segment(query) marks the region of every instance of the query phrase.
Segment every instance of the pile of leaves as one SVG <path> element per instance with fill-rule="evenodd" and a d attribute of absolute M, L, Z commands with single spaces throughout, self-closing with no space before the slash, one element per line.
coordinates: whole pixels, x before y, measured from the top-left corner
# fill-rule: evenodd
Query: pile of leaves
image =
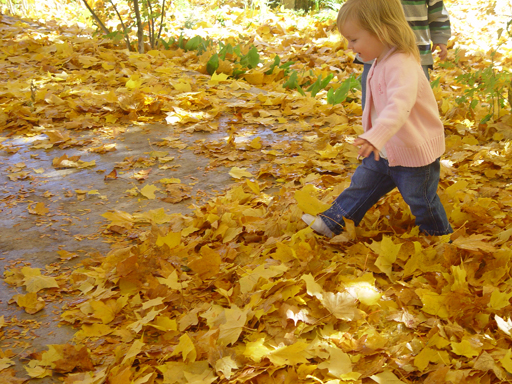
<path fill-rule="evenodd" d="M 315 234 L 299 220 L 303 213 L 321 213 L 347 185 L 358 162 L 353 140 L 361 131 L 359 100 L 353 98 L 335 106 L 325 102 L 326 90 L 313 97 L 282 87 L 279 67 L 267 74 L 274 54 L 312 69 L 312 79 L 334 72 L 341 81 L 360 71 L 329 21 L 313 20 L 304 30 L 288 24 L 294 15 L 275 13 L 276 28 L 268 24 L 251 26 L 244 50 L 256 45 L 264 62 L 237 80 L 222 72 L 207 75 L 206 66 L 211 55 L 178 49 L 154 51 L 141 55 L 116 48 L 110 41 L 93 38 L 77 27 L 39 26 L 5 17 L 0 20 L 2 42 L 0 48 L 0 93 L 2 133 L 9 136 L 47 135 L 47 139 L 34 144 L 36 150 L 76 146 L 101 152 L 113 149 L 79 138 L 81 132 L 93 130 L 101 140 L 123 125 L 165 121 L 181 134 L 194 131 L 217 132 L 219 118 L 229 116 L 230 127 L 226 140 L 199 142 L 188 148 L 211 158 L 211 167 L 227 166 L 236 183 L 223 193 L 194 208 L 192 215 L 168 214 L 163 208 L 142 213 L 114 211 L 104 213 L 109 235 L 116 239 L 109 254 L 90 258 L 70 272 L 42 273 L 40 268 L 15 266 L 4 272 L 4 282 L 27 291 L 12 298 L 12 303 L 34 314 L 46 306 L 42 293 L 71 294 L 60 320 L 77 329 L 73 342 L 31 354 L 24 367 L 31 378 L 59 375 L 66 384 L 137 383 L 251 383 L 497 383 L 512 379 L 512 336 L 510 271 L 512 252 L 512 214 L 510 109 L 486 124 L 478 124 L 454 99 L 462 89 L 453 85 L 462 68 L 452 67 L 438 70 L 439 82 L 434 88 L 448 137 L 439 193 L 456 233 L 450 236 L 430 237 L 420 235 L 409 210 L 396 190 L 370 210 L 358 228 L 348 221 L 346 231 L 330 240 Z M 12 354 L 0 350 L 0 379 L 15 383 Z M 486 57 L 467 50 L 463 60 L 475 67 L 488 65 Z M 95 167 L 76 158 L 59 158 L 55 166 Z M 36 176 L 21 167 L 13 167 L 13 179 Z M 0 149 L 14 154 L 17 149 L 4 140 Z M 0 330 L 14 324 L 14 320 L 1 317 Z M 245 19 L 242 10 L 228 14 L 237 21 Z M 265 128 L 273 130 L 270 138 L 258 133 Z M 45 206 L 30 208 L 44 216 Z M 457 44 L 464 44 L 463 35 L 457 34 Z"/>

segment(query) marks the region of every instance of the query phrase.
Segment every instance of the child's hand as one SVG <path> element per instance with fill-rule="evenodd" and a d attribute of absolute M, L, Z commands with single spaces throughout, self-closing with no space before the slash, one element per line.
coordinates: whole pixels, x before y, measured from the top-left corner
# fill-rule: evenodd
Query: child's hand
<path fill-rule="evenodd" d="M 354 145 L 360 148 L 358 152 L 358 155 L 366 158 L 366 157 L 370 156 L 372 152 L 374 153 L 374 157 L 376 161 L 379 161 L 380 156 L 379 155 L 379 150 L 372 145 L 371 143 L 364 139 L 360 138 L 356 138 L 354 142 Z"/>
<path fill-rule="evenodd" d="M 438 55 L 441 60 L 445 60 L 448 54 L 447 47 L 445 44 L 434 44 L 432 48 L 432 52 L 437 51 L 435 50 L 439 49 Z"/>

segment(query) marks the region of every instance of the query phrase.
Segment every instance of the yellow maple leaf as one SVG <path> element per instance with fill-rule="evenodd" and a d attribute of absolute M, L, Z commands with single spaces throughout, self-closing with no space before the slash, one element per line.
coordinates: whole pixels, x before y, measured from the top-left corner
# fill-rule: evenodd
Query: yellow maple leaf
<path fill-rule="evenodd" d="M 21 272 L 24 276 L 23 283 L 25 284 L 27 292 L 35 293 L 43 289 L 50 288 L 58 288 L 59 286 L 55 278 L 41 275 L 41 272 L 39 268 L 22 267 Z"/>
<path fill-rule="evenodd" d="M 271 278 L 276 277 L 281 275 L 288 270 L 288 267 L 284 265 L 274 266 L 270 266 L 260 265 L 251 272 L 246 274 L 239 280 L 241 291 L 244 295 L 245 294 L 253 290 L 260 278 L 267 280 Z"/>
<path fill-rule="evenodd" d="M 159 188 L 153 185 L 148 184 L 141 188 L 140 193 L 145 197 L 149 199 L 154 199 L 156 198 L 155 194 L 156 193 L 154 192 L 159 190 Z"/>
<path fill-rule="evenodd" d="M 496 248 L 492 245 L 484 241 L 489 239 L 489 236 L 478 234 L 473 234 L 468 237 L 460 237 L 455 240 L 452 244 L 458 248 L 462 249 L 471 250 L 480 250 L 486 252 L 495 252 Z"/>
<path fill-rule="evenodd" d="M 135 357 L 141 352 L 143 347 L 146 344 L 140 340 L 135 340 L 126 353 L 121 363 L 121 365 L 126 364 L 124 363 Z"/>
<path fill-rule="evenodd" d="M 212 86 L 217 85 L 222 82 L 227 82 L 229 76 L 226 74 L 222 73 L 218 74 L 216 72 L 210 77 L 212 78 L 208 81 L 208 85 Z"/>
<path fill-rule="evenodd" d="M 491 296 L 489 304 L 488 302 L 488 307 L 497 310 L 504 308 L 510 305 L 510 299 L 512 296 L 512 292 L 508 293 L 502 292 L 500 292 L 499 288 L 495 288 L 492 293 Z"/>
<path fill-rule="evenodd" d="M 499 360 L 503 367 L 507 372 L 512 373 L 512 350 L 508 349 L 504 357 Z"/>
<path fill-rule="evenodd" d="M 36 203 L 35 206 L 31 206 L 29 205 L 28 209 L 29 213 L 36 215 L 44 216 L 45 215 L 49 212 L 49 209 L 46 207 L 45 206 L 43 202 L 38 202 L 40 203 Z"/>
<path fill-rule="evenodd" d="M 214 276 L 218 273 L 220 268 L 221 260 L 219 253 L 212 249 L 207 246 L 203 246 L 200 250 L 199 257 L 189 262 L 188 266 L 195 272 L 199 274 L 200 278 L 204 280 Z"/>
<path fill-rule="evenodd" d="M 468 284 L 466 280 L 467 273 L 462 264 L 459 266 L 451 266 L 452 275 L 454 280 L 454 282 L 451 287 L 451 291 L 456 292 L 464 292 L 468 291 Z"/>
<path fill-rule="evenodd" d="M 446 297 L 445 295 L 440 295 L 428 289 L 416 289 L 415 291 L 420 298 L 423 304 L 422 310 L 427 313 L 436 316 L 443 318 L 448 318 L 448 314 L 445 303 Z"/>
<path fill-rule="evenodd" d="M 115 309 L 110 305 L 108 305 L 101 301 L 90 300 L 89 303 L 93 311 L 92 317 L 93 316 L 102 320 L 103 324 L 107 324 L 111 322 L 115 317 Z"/>
<path fill-rule="evenodd" d="M 177 321 L 166 316 L 158 316 L 153 323 L 148 324 L 148 325 L 157 329 L 164 332 L 176 331 L 178 330 L 178 326 Z"/>
<path fill-rule="evenodd" d="M 12 360 L 6 357 L 2 358 L 0 358 L 0 371 L 1 371 L 13 365 L 15 365 L 15 362 Z"/>
<path fill-rule="evenodd" d="M 139 89 L 143 82 L 143 80 L 141 80 L 138 74 L 133 74 L 130 79 L 126 82 L 125 86 L 130 90 Z"/>
<path fill-rule="evenodd" d="M 175 348 L 171 356 L 175 356 L 181 353 L 184 362 L 194 362 L 196 358 L 197 354 L 194 344 L 188 333 L 184 333 L 179 340 L 179 344 Z"/>
<path fill-rule="evenodd" d="M 134 219 L 132 215 L 126 212 L 115 210 L 113 211 L 104 213 L 104 214 L 100 215 L 110 221 L 109 227 L 114 226 L 119 226 L 128 229 L 132 228 L 134 224 Z"/>
<path fill-rule="evenodd" d="M 294 196 L 297 202 L 300 209 L 305 213 L 310 214 L 315 216 L 320 213 L 330 208 L 330 204 L 324 203 L 322 202 L 315 196 L 316 192 L 316 188 L 311 184 L 306 184 L 302 189 L 295 192 Z"/>
<path fill-rule="evenodd" d="M 451 343 L 452 350 L 455 354 L 471 358 L 479 355 L 482 349 L 481 347 L 477 348 L 474 347 L 469 340 L 465 339 L 463 339 L 460 343 L 452 342 Z"/>
<path fill-rule="evenodd" d="M 247 342 L 245 345 L 245 349 L 243 353 L 245 356 L 257 363 L 261 362 L 262 359 L 270 353 L 273 350 L 265 345 L 265 338 L 260 338 L 255 341 L 251 342 Z"/>
<path fill-rule="evenodd" d="M 254 182 L 248 179 L 245 180 L 247 186 L 256 194 L 259 195 L 261 192 L 259 185 L 257 182 Z"/>
<path fill-rule="evenodd" d="M 447 351 L 440 351 L 429 347 L 425 347 L 414 359 L 414 365 L 423 372 L 431 362 L 435 364 L 439 363 L 443 363 L 447 364 L 450 360 L 450 356 Z"/>
<path fill-rule="evenodd" d="M 158 208 L 160 209 L 150 210 L 141 214 L 134 214 L 133 217 L 137 222 L 144 222 L 148 221 L 158 225 L 168 223 L 172 220 L 172 216 L 167 214 L 163 208 Z"/>
<path fill-rule="evenodd" d="M 359 317 L 359 312 L 357 308 L 357 301 L 354 296 L 347 292 L 339 292 L 335 293 L 331 292 L 324 292 L 320 300 L 326 309 L 334 316 L 339 319 L 347 321 L 351 321 Z"/>
<path fill-rule="evenodd" d="M 406 384 L 406 383 L 400 380 L 395 374 L 388 370 L 386 370 L 378 374 L 370 376 L 370 378 L 379 384 Z"/>
<path fill-rule="evenodd" d="M 77 332 L 74 337 L 77 340 L 82 340 L 86 338 L 102 337 L 107 335 L 113 332 L 115 330 L 104 324 L 95 323 L 90 325 L 86 324 L 83 324 L 80 331 Z"/>
<path fill-rule="evenodd" d="M 400 250 L 402 244 L 395 244 L 388 236 L 384 236 L 381 242 L 374 241 L 369 247 L 375 252 L 379 255 L 375 263 L 376 266 L 383 272 L 393 281 L 392 272 L 392 266 L 395 261 Z"/>
<path fill-rule="evenodd" d="M 301 279 L 305 281 L 308 295 L 313 296 L 320 300 L 323 298 L 324 289 L 315 281 L 313 276 L 311 274 L 307 274 L 302 276 Z"/>
<path fill-rule="evenodd" d="M 231 308 L 227 308 L 224 312 L 226 320 L 226 322 L 219 327 L 220 331 L 218 339 L 218 343 L 222 346 L 226 346 L 230 344 L 234 344 L 238 339 L 246 323 L 247 319 L 247 311 L 241 309 L 237 306 L 233 304 Z"/>
<path fill-rule="evenodd" d="M 180 291 L 188 286 L 188 282 L 186 281 L 181 281 L 183 282 L 178 281 L 178 276 L 176 270 L 175 270 L 171 272 L 167 278 L 157 277 L 157 279 L 160 283 L 161 284 L 165 285 L 170 288 L 176 290 L 180 290 Z"/>
<path fill-rule="evenodd" d="M 51 376 L 53 375 L 53 371 L 49 369 L 47 369 L 41 366 L 36 366 L 32 367 L 26 366 L 24 367 L 28 375 L 32 378 L 43 378 L 47 376 Z"/>
<path fill-rule="evenodd" d="M 225 377 L 225 378 L 229 380 L 230 379 L 232 375 L 232 371 L 237 369 L 239 368 L 237 362 L 233 360 L 231 356 L 226 356 L 221 359 L 217 360 L 215 364 L 215 369 L 217 372 L 221 372 Z"/>
<path fill-rule="evenodd" d="M 236 179 L 240 179 L 244 177 L 254 177 L 251 173 L 246 170 L 245 168 L 234 167 L 230 169 L 229 175 L 232 177 Z"/>
<path fill-rule="evenodd" d="M 141 331 L 142 327 L 148 324 L 153 321 L 158 314 L 163 311 L 163 309 L 159 309 L 157 310 L 153 307 L 148 314 L 141 319 L 134 322 L 126 326 L 128 327 L 125 328 L 133 330 L 135 333 L 139 333 Z"/>
<path fill-rule="evenodd" d="M 191 92 L 192 90 L 191 84 L 189 82 L 183 81 L 184 82 L 179 81 L 181 82 L 171 82 L 171 84 L 177 91 L 186 93 L 187 92 Z"/>
<path fill-rule="evenodd" d="M 326 159 L 333 159 L 337 157 L 339 153 L 340 149 L 340 148 L 336 146 L 332 147 L 328 142 L 326 146 L 323 150 L 315 151 L 320 154 L 321 158 Z"/>
<path fill-rule="evenodd" d="M 251 141 L 249 145 L 253 148 L 256 149 L 261 149 L 262 147 L 261 141 L 261 137 L 256 137 Z"/>
<path fill-rule="evenodd" d="M 311 353 L 308 349 L 309 345 L 310 344 L 300 340 L 293 344 L 288 346 L 280 346 L 275 349 L 266 356 L 275 366 L 294 365 L 303 364 L 308 363 L 308 358 L 312 357 Z"/>
<path fill-rule="evenodd" d="M 325 348 L 329 354 L 329 360 L 325 361 L 318 365 L 318 368 L 323 369 L 328 369 L 329 373 L 335 377 L 340 378 L 344 375 L 352 372 L 352 363 L 349 355 L 344 352 L 340 348 L 334 347 L 329 346 Z"/>
<path fill-rule="evenodd" d="M 376 305 L 379 301 L 382 295 L 379 291 L 375 286 L 375 279 L 372 273 L 366 273 L 359 277 L 354 279 L 342 278 L 344 282 L 345 287 L 347 291 L 355 297 L 362 303 L 366 305 Z"/>
<path fill-rule="evenodd" d="M 163 237 L 159 235 L 157 241 L 156 240 L 156 245 L 160 247 L 164 245 L 165 244 L 171 249 L 176 248 L 181 242 L 181 232 L 169 232 L 168 234 Z"/>
<path fill-rule="evenodd" d="M 37 297 L 37 293 L 33 292 L 24 295 L 15 295 L 12 297 L 20 307 L 22 307 L 25 311 L 31 315 L 38 312 L 45 307 L 45 303 L 43 299 L 39 297 Z"/>

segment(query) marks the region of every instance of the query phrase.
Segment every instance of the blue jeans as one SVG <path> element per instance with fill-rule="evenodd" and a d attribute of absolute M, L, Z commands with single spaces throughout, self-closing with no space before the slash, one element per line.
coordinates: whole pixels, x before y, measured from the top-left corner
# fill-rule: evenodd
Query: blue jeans
<path fill-rule="evenodd" d="M 365 103 L 366 89 L 367 81 L 367 77 L 372 64 L 362 64 L 364 65 L 363 70 L 361 77 L 361 90 L 362 94 L 361 99 L 362 108 L 364 111 Z M 428 80 L 430 80 L 429 71 L 429 66 L 427 65 L 422 65 L 422 67 L 426 76 Z"/>
<path fill-rule="evenodd" d="M 392 190 L 397 187 L 404 200 L 409 206 L 415 218 L 415 222 L 422 232 L 428 235 L 445 235 L 453 232 L 452 228 L 448 221 L 446 213 L 437 194 L 437 190 L 440 174 L 440 164 L 439 159 L 426 166 L 420 167 L 406 167 L 398 166 L 390 167 L 388 161 L 382 158 L 375 162 L 373 154 L 369 157 L 365 158 L 352 177 L 350 186 L 339 195 L 328 210 L 320 214 L 323 220 L 332 232 L 340 234 L 344 226 L 344 217 L 354 221 L 356 226 L 360 223 L 366 213 L 379 199 Z"/>

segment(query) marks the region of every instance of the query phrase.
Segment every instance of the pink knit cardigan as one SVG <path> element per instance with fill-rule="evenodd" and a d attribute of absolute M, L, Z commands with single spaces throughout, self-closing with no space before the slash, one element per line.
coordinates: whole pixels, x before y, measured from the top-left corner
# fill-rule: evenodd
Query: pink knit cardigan
<path fill-rule="evenodd" d="M 430 164 L 443 154 L 445 150 L 445 141 L 444 128 L 439 116 L 438 106 L 429 83 L 420 64 L 410 55 L 398 52 L 392 48 L 382 60 L 374 62 L 368 74 L 366 100 L 366 107 L 363 113 L 362 122 L 365 133 L 359 136 L 368 141 L 379 150 L 385 147 L 390 166 L 420 167 Z M 372 100 L 378 117 L 372 126 L 370 113 Z"/>

